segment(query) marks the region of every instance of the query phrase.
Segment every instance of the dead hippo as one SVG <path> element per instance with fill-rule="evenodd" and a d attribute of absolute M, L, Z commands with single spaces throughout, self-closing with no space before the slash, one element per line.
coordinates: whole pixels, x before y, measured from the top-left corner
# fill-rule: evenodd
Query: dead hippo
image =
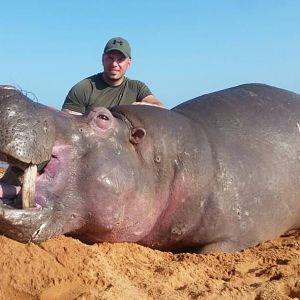
<path fill-rule="evenodd" d="M 198 97 L 169 110 L 148 106 L 120 106 L 112 109 L 98 108 L 83 117 L 70 115 L 32 101 L 14 89 L 0 87 L 0 158 L 10 164 L 9 172 L 3 178 L 0 212 L 0 233 L 19 241 L 41 242 L 54 236 L 67 233 L 92 242 L 134 242 L 157 249 L 177 251 L 196 248 L 200 253 L 214 250 L 235 251 L 277 237 L 290 229 L 300 227 L 300 95 L 284 90 L 261 84 L 247 84 Z M 35 197 L 35 203 L 33 208 L 20 209 L 20 181 L 28 182 L 27 175 L 21 180 L 20 174 L 38 165 L 38 177 L 31 179 L 36 184 L 29 187 L 24 183 L 22 189 L 29 192 L 30 197 Z"/>

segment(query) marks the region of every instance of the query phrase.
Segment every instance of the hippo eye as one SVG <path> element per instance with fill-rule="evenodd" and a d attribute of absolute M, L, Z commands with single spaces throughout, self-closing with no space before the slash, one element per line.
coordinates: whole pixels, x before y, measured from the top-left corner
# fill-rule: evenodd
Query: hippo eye
<path fill-rule="evenodd" d="M 90 112 L 87 118 L 89 123 L 90 124 L 94 127 L 100 129 L 102 133 L 112 127 L 113 123 L 113 117 L 110 112 L 106 108 L 102 107 L 98 108 L 96 108 L 96 109 Z"/>
<path fill-rule="evenodd" d="M 108 116 L 107 116 L 103 114 L 99 114 L 97 117 L 97 118 L 107 121 L 109 120 Z"/>

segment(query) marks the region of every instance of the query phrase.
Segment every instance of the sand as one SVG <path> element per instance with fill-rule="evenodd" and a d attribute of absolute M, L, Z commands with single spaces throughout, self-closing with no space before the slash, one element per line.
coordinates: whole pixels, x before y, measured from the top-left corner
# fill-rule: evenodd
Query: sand
<path fill-rule="evenodd" d="M 44 300 L 97 299 L 163 299 L 167 300 L 186 299 L 243 299 L 263 300 L 300 299 L 300 230 L 295 230 L 279 238 L 236 253 L 223 253 L 195 254 L 187 253 L 175 254 L 153 250 L 136 244 L 121 243 L 117 244 L 104 243 L 88 245 L 70 237 L 60 236 L 38 245 L 32 244 L 22 244 L 0 235 L 0 299 L 8 300 L 13 299 L 19 300 L 36 299 Z"/>
<path fill-rule="evenodd" d="M 70 237 L 60 236 L 38 245 L 32 244 L 23 244 L 1 236 L 0 241 L 1 252 L 0 261 L 1 268 L 0 285 L 0 299 L 39 299 L 44 300 L 67 299 L 216 299 L 253 299 L 257 300 L 272 299 L 300 299 L 300 231 L 294 231 L 273 241 L 268 241 L 255 247 L 231 254 L 225 253 L 193 254 L 187 253 L 175 254 L 153 250 L 139 245 L 126 243 L 114 244 L 107 243 L 88 245 Z"/>

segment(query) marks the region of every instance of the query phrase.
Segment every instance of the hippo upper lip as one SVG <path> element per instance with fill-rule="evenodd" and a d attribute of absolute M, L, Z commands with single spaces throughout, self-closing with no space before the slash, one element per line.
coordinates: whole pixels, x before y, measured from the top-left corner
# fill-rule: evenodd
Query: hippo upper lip
<path fill-rule="evenodd" d="M 30 164 L 14 157 L 9 155 L 2 152 L 0 152 L 0 159 L 3 161 L 8 163 L 9 165 L 14 166 L 24 171 L 28 166 Z"/>

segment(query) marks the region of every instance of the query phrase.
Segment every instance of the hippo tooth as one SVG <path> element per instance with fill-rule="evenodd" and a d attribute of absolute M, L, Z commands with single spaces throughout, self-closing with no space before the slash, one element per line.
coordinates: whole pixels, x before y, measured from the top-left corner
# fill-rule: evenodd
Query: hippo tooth
<path fill-rule="evenodd" d="M 24 174 L 22 192 L 22 204 L 23 208 L 27 208 L 34 207 L 35 205 L 35 181 L 37 174 L 37 166 L 35 165 L 31 165 L 25 170 Z"/>

